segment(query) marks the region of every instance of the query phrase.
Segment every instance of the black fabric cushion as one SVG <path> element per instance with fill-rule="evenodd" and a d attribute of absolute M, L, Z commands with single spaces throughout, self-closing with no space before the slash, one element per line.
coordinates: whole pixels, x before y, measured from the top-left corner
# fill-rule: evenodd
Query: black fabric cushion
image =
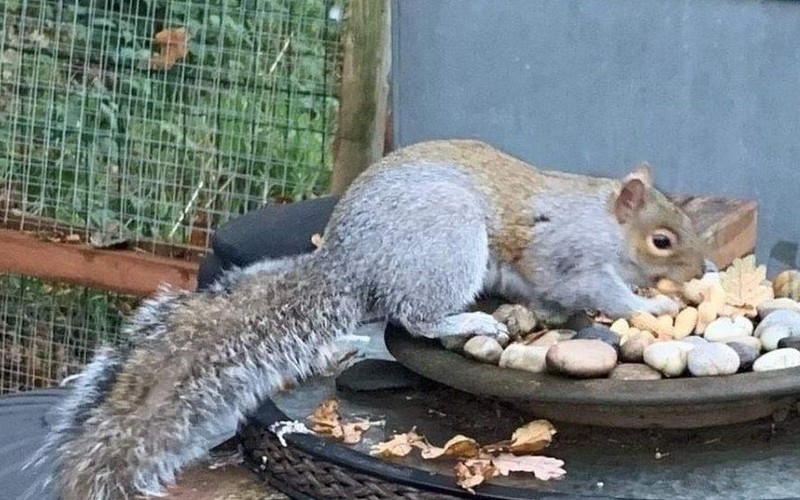
<path fill-rule="evenodd" d="M 198 275 L 198 288 L 203 288 L 215 280 L 223 270 L 233 266 L 245 266 L 263 259 L 277 258 L 310 252 L 315 250 L 310 238 L 317 233 L 322 233 L 339 198 L 335 196 L 327 196 L 288 204 L 271 205 L 247 213 L 230 221 L 216 230 L 211 242 L 213 253 L 201 263 Z"/>

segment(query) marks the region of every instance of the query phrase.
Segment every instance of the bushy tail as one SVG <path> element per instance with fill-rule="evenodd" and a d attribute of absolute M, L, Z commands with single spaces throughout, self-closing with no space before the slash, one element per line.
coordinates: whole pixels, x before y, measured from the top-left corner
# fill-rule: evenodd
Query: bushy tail
<path fill-rule="evenodd" d="M 182 466 L 206 454 L 219 436 L 236 429 L 237 424 L 278 388 L 326 369 L 334 352 L 328 348 L 334 340 L 353 331 L 363 313 L 357 299 L 339 288 L 330 277 L 318 273 L 311 258 L 303 265 L 278 273 L 245 273 L 210 293 L 185 294 L 153 299 L 163 309 L 136 314 L 132 328 L 136 329 L 137 319 L 150 321 L 149 333 L 140 332 L 134 345 L 119 351 L 102 351 L 86 369 L 66 406 L 63 420 L 55 430 L 51 445 L 57 447 L 56 482 L 64 500 L 111 500 L 131 498 L 138 494 L 161 496 Z"/>

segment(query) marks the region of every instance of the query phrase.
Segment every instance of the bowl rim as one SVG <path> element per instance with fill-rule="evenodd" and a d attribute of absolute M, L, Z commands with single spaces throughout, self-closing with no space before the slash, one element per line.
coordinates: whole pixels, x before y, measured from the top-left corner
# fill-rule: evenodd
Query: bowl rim
<path fill-rule="evenodd" d="M 506 399 L 533 402 L 581 405 L 631 406 L 702 405 L 788 396 L 800 394 L 800 366 L 765 372 L 747 372 L 720 376 L 665 378 L 657 380 L 630 381 L 605 378 L 579 379 L 556 376 L 544 373 L 540 374 L 483 363 L 446 349 L 436 340 L 412 336 L 402 327 L 389 323 L 386 328 L 384 336 L 386 347 L 398 362 L 420 375 L 440 383 L 469 393 Z"/>

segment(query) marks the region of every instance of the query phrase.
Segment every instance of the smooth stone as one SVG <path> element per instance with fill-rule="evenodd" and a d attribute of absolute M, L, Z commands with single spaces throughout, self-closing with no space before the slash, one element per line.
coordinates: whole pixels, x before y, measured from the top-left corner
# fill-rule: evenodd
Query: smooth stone
<path fill-rule="evenodd" d="M 673 377 L 681 375 L 686 369 L 688 352 L 695 348 L 695 345 L 679 341 L 665 341 L 652 344 L 645 349 L 643 356 L 644 362 L 667 377 Z"/>
<path fill-rule="evenodd" d="M 630 363 L 641 363 L 643 360 L 643 353 L 646 348 L 655 342 L 655 338 L 652 333 L 645 331 L 639 332 L 629 336 L 624 344 L 620 348 L 620 358 L 624 361 Z"/>
<path fill-rule="evenodd" d="M 577 334 L 576 330 L 566 329 L 557 329 L 552 331 L 558 334 L 558 341 L 560 342 L 573 339 Z"/>
<path fill-rule="evenodd" d="M 769 326 L 760 332 L 760 340 L 765 351 L 772 351 L 777 349 L 780 341 L 791 337 L 791 330 L 787 326 L 779 324 L 775 324 Z"/>
<path fill-rule="evenodd" d="M 752 368 L 754 361 L 758 358 L 760 354 L 759 350 L 748 344 L 735 340 L 725 344 L 734 350 L 739 358 L 739 372 L 748 371 Z"/>
<path fill-rule="evenodd" d="M 800 337 L 787 337 L 781 339 L 778 343 L 778 348 L 792 348 L 800 350 Z"/>
<path fill-rule="evenodd" d="M 687 368 L 692 375 L 697 377 L 708 376 L 729 375 L 737 372 L 740 364 L 740 359 L 736 351 L 728 345 L 719 343 L 708 343 L 704 345 L 696 345 L 687 355 Z"/>
<path fill-rule="evenodd" d="M 534 330 L 538 323 L 538 319 L 532 311 L 522 305 L 516 304 L 504 304 L 497 308 L 492 315 L 498 321 L 506 325 L 509 335 L 513 338 L 517 338 Z"/>
<path fill-rule="evenodd" d="M 752 336 L 748 336 L 746 337 L 738 338 L 730 342 L 742 343 L 741 344 L 747 345 L 751 347 L 760 353 L 762 349 L 762 342 L 759 338 Z"/>
<path fill-rule="evenodd" d="M 535 346 L 545 346 L 549 347 L 556 344 L 560 341 L 560 336 L 557 331 L 548 331 L 538 338 L 529 344 Z"/>
<path fill-rule="evenodd" d="M 600 340 L 610 345 L 616 349 L 619 349 L 620 345 L 620 336 L 605 325 L 597 324 L 579 330 L 573 338 L 576 339 Z"/>
<path fill-rule="evenodd" d="M 679 340 L 682 342 L 691 344 L 696 346 L 709 343 L 709 341 L 702 337 L 698 335 L 691 335 Z"/>
<path fill-rule="evenodd" d="M 606 376 L 617 364 L 617 353 L 615 349 L 603 341 L 594 339 L 570 339 L 553 345 L 548 351 L 546 357 L 547 368 L 552 372 L 578 378 L 593 378 Z"/>
<path fill-rule="evenodd" d="M 762 372 L 790 368 L 800 366 L 800 351 L 792 348 L 778 348 L 759 357 L 754 363 L 752 368 L 754 372 Z"/>
<path fill-rule="evenodd" d="M 764 350 L 771 351 L 777 349 L 778 342 L 782 339 L 788 337 L 800 336 L 800 313 L 793 311 L 784 309 L 780 309 L 769 313 L 767 317 L 762 320 L 756 329 L 754 335 L 761 339 Z"/>
<path fill-rule="evenodd" d="M 710 342 L 728 342 L 740 337 L 750 336 L 753 331 L 753 325 L 748 319 L 742 316 L 737 316 L 732 318 L 726 317 L 721 317 L 712 321 L 704 330 L 703 337 Z"/>
<path fill-rule="evenodd" d="M 661 373 L 646 364 L 640 363 L 623 363 L 617 365 L 609 374 L 608 378 L 618 380 L 627 380 L 631 381 L 638 380 L 657 380 L 662 378 Z"/>
<path fill-rule="evenodd" d="M 756 306 L 758 314 L 762 319 L 766 318 L 769 314 L 778 310 L 787 310 L 800 313 L 800 303 L 789 298 L 777 298 L 765 300 Z"/>
<path fill-rule="evenodd" d="M 504 350 L 499 361 L 499 366 L 503 368 L 517 369 L 535 373 L 541 373 L 546 371 L 546 355 L 551 346 L 541 346 L 527 345 L 520 343 L 513 343 Z"/>
<path fill-rule="evenodd" d="M 503 349 L 499 342 L 495 338 L 479 335 L 471 338 L 464 344 L 464 352 L 469 355 L 478 360 L 488 363 L 496 364 L 502 355 Z"/>

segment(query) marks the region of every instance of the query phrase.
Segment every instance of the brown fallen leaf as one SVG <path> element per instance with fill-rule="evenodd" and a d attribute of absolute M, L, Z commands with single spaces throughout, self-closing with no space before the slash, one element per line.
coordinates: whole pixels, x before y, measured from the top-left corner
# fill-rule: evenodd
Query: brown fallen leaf
<path fill-rule="evenodd" d="M 484 446 L 482 450 L 491 453 L 499 451 L 508 451 L 512 453 L 535 453 L 549 446 L 552 442 L 552 438 L 556 433 L 555 427 L 548 420 L 535 420 L 515 430 L 512 436 L 511 440 L 504 441 Z"/>
<path fill-rule="evenodd" d="M 328 398 L 318 405 L 312 414 L 312 415 L 307 418 L 314 424 L 312 428 L 315 432 L 331 432 L 331 429 L 340 425 L 340 417 L 338 413 L 339 405 L 338 401 L 334 398 Z"/>
<path fill-rule="evenodd" d="M 333 429 L 331 433 L 332 437 L 338 439 L 347 444 L 354 444 L 360 442 L 362 434 L 371 427 L 371 423 L 365 420 L 349 423 L 345 423 Z"/>
<path fill-rule="evenodd" d="M 159 69 L 168 70 L 179 60 L 185 58 L 189 51 L 188 46 L 189 37 L 185 28 L 181 27 L 179 28 L 168 28 L 161 31 L 155 35 L 155 43 L 159 48 L 159 52 L 152 57 L 150 61 L 150 67 L 153 69 Z"/>
<path fill-rule="evenodd" d="M 492 464 L 491 460 L 480 460 L 474 459 L 467 462 L 458 462 L 454 467 L 454 472 L 457 480 L 457 484 L 471 493 L 475 494 L 474 487 L 479 485 L 497 475 L 497 470 Z"/>
<path fill-rule="evenodd" d="M 385 458 L 403 457 L 409 454 L 415 447 L 425 449 L 425 442 L 423 437 L 419 435 L 413 429 L 406 433 L 398 434 L 394 434 L 392 438 L 388 441 L 379 443 L 374 445 L 370 448 L 370 455 Z"/>
<path fill-rule="evenodd" d="M 751 317 L 757 316 L 756 306 L 765 300 L 772 299 L 774 295 L 771 283 L 766 278 L 766 265 L 756 266 L 755 254 L 741 258 L 735 259 L 731 265 L 724 271 L 720 273 L 720 281 L 726 293 L 726 303 L 736 309 L 742 314 Z"/>
<path fill-rule="evenodd" d="M 360 420 L 353 422 L 342 422 L 341 418 L 338 412 L 339 406 L 338 400 L 334 398 L 328 398 L 318 405 L 308 419 L 313 424 L 311 428 L 313 432 L 339 440 L 347 444 L 354 444 L 360 442 L 362 434 L 371 428 L 371 426 L 378 423 L 365 420 Z"/>
<path fill-rule="evenodd" d="M 470 458 L 477 457 L 480 452 L 480 446 L 474 439 L 461 435 L 457 435 L 452 438 L 441 448 L 429 445 L 422 449 L 421 454 L 422 458 L 427 459 L 434 459 L 444 455 L 462 458 Z"/>

